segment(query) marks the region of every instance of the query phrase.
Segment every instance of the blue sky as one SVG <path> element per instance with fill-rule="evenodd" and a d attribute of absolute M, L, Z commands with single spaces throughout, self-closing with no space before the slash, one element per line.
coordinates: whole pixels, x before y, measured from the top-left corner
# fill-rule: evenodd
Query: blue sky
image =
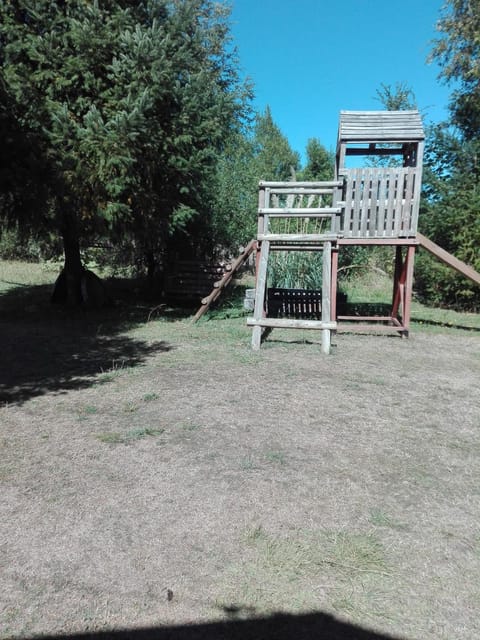
<path fill-rule="evenodd" d="M 415 93 L 419 108 L 424 112 L 427 122 L 437 122 L 446 118 L 450 89 L 438 80 L 439 66 L 425 63 L 433 40 L 438 35 L 434 27 L 441 14 L 443 0 L 231 0 L 232 7 L 231 24 L 234 43 L 238 50 L 242 72 L 253 80 L 255 88 L 255 109 L 263 111 L 269 104 L 274 120 L 289 140 L 292 147 L 303 155 L 308 138 L 317 137 L 328 150 L 335 148 L 339 110 L 374 110 L 384 108 L 375 98 L 381 83 L 394 86 L 398 82 L 407 84 Z"/>

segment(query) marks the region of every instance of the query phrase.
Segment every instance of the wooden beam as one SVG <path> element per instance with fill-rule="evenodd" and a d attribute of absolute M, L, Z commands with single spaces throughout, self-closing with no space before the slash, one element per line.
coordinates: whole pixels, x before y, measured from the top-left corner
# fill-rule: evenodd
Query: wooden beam
<path fill-rule="evenodd" d="M 214 283 L 212 292 L 206 297 L 202 299 L 201 306 L 191 320 L 192 324 L 197 322 L 200 317 L 205 313 L 210 306 L 220 295 L 225 287 L 229 284 L 238 268 L 245 262 L 256 247 L 257 243 L 256 239 L 252 239 L 235 260 L 229 265 L 223 277 L 218 281 Z"/>
<path fill-rule="evenodd" d="M 417 233 L 417 238 L 421 247 L 425 249 L 448 266 L 460 273 L 465 277 L 480 285 L 480 273 L 442 248 L 438 245 L 420 233 Z"/>
<path fill-rule="evenodd" d="M 302 329 L 315 330 L 335 330 L 337 327 L 337 323 L 333 321 L 325 322 L 322 320 L 308 320 L 281 318 L 257 318 L 247 318 L 247 325 L 255 327 L 282 328 Z"/>
<path fill-rule="evenodd" d="M 330 353 L 331 337 L 331 331 L 325 327 L 332 321 L 331 314 L 331 259 L 332 243 L 327 241 L 324 245 L 323 255 L 322 276 L 322 302 L 321 311 L 322 323 L 324 326 L 322 333 L 322 352 L 327 355 Z"/>
<path fill-rule="evenodd" d="M 291 188 L 305 187 L 306 188 L 326 188 L 342 186 L 343 181 L 333 180 L 335 181 L 319 181 L 297 182 L 291 183 L 293 182 L 285 181 L 281 182 L 275 181 L 260 181 L 259 184 L 260 188 L 273 188 L 271 189 L 284 188 L 287 192 Z"/>
<path fill-rule="evenodd" d="M 283 208 L 262 208 L 258 210 L 259 215 L 268 215 L 271 217 L 305 217 L 316 218 L 329 217 L 340 214 L 342 211 L 342 207 L 302 208 L 294 208 L 287 207 Z"/>
<path fill-rule="evenodd" d="M 368 147 L 361 148 L 357 147 L 346 147 L 346 156 L 368 156 L 373 155 L 380 156 L 403 155 L 403 147 L 389 148 L 377 148 L 373 151 Z"/>
<path fill-rule="evenodd" d="M 325 241 L 333 241 L 337 240 L 337 234 L 278 234 L 269 233 L 265 234 L 258 234 L 258 241 L 269 241 L 273 242 L 277 241 L 290 242 L 306 242 L 310 241 L 314 242 Z"/>
<path fill-rule="evenodd" d="M 400 245 L 405 246 L 416 245 L 420 244 L 419 240 L 417 239 L 420 234 L 417 233 L 417 237 L 409 237 L 401 238 L 393 237 L 355 238 L 345 238 L 339 237 L 337 241 L 337 245 L 350 246 L 369 246 L 367 245 L 376 246 L 395 246 Z"/>

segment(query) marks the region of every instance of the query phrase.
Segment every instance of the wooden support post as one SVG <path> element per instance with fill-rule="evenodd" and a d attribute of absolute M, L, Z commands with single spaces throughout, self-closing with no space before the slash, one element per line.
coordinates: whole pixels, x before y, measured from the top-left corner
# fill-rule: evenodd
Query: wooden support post
<path fill-rule="evenodd" d="M 328 241 L 324 243 L 323 254 L 323 267 L 322 290 L 322 306 L 321 310 L 322 314 L 322 322 L 327 323 L 331 322 L 331 289 L 332 281 L 331 277 L 332 255 L 332 243 Z M 321 342 L 322 346 L 322 351 L 325 355 L 330 353 L 331 335 L 330 329 L 322 329 L 322 338 Z"/>
<path fill-rule="evenodd" d="M 266 292 L 267 278 L 267 269 L 270 245 L 269 241 L 263 241 L 261 244 L 260 257 L 257 274 L 255 298 L 254 317 L 256 321 L 262 320 L 264 313 L 264 305 Z M 252 336 L 252 347 L 255 351 L 260 349 L 262 331 L 262 327 L 257 325 L 253 327 Z"/>
<path fill-rule="evenodd" d="M 411 307 L 413 288 L 413 274 L 414 268 L 415 246 L 408 246 L 405 261 L 405 269 L 404 296 L 402 310 L 402 317 L 404 330 L 402 333 L 402 337 L 408 337 L 411 312 Z"/>
<path fill-rule="evenodd" d="M 396 246 L 395 264 L 394 271 L 394 278 L 392 300 L 392 313 L 391 311 L 392 318 L 396 318 L 398 315 L 401 299 L 400 284 L 403 267 L 403 261 L 402 246 Z"/>
<path fill-rule="evenodd" d="M 332 247 L 331 270 L 331 318 L 334 322 L 337 317 L 337 290 L 338 268 L 338 246 Z"/>

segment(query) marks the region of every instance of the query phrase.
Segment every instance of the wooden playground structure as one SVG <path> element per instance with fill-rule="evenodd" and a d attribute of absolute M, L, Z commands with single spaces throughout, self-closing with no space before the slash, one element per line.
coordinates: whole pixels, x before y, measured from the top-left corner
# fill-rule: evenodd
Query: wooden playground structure
<path fill-rule="evenodd" d="M 322 351 L 329 354 L 331 333 L 342 328 L 342 322 L 349 321 L 348 330 L 397 331 L 403 338 L 408 336 L 410 320 L 415 249 L 420 245 L 451 267 L 480 285 L 480 274 L 417 232 L 422 175 L 422 164 L 425 136 L 419 111 L 341 111 L 336 154 L 335 179 L 330 182 L 260 182 L 259 190 L 256 285 L 254 314 L 246 323 L 252 327 L 252 348 L 259 349 L 263 335 L 274 328 L 316 329 L 322 331 Z M 348 246 L 390 246 L 396 252 L 390 313 L 382 316 L 337 315 L 338 252 Z M 272 317 L 268 312 L 268 270 L 270 255 L 276 251 L 290 252 L 294 251 L 323 252 L 322 265 L 321 318 L 307 319 L 304 313 L 294 313 L 294 303 L 292 317 Z M 298 293 L 298 311 L 314 310 L 314 301 Z M 362 158 L 362 166 L 348 166 L 353 158 Z M 395 162 L 386 163 L 385 158 L 393 158 Z"/>
<path fill-rule="evenodd" d="M 263 338 L 274 328 L 310 329 L 322 331 L 322 351 L 329 354 L 332 330 L 395 332 L 408 338 L 411 313 L 415 249 L 419 246 L 480 286 L 480 274 L 417 231 L 422 178 L 422 166 L 425 136 L 420 114 L 417 110 L 405 111 L 340 111 L 334 180 L 303 182 L 260 182 L 259 187 L 257 238 L 247 245 L 202 303 L 192 321 L 198 320 L 220 294 L 252 252 L 256 252 L 256 285 L 253 317 L 247 319 L 247 324 L 252 327 L 252 348 L 259 349 Z M 394 250 L 393 292 L 389 313 L 382 315 L 342 315 L 337 307 L 338 257 L 343 247 L 387 246 Z M 314 252 L 322 254 L 322 278 L 321 291 L 273 288 L 268 286 L 269 261 L 274 252 Z"/>

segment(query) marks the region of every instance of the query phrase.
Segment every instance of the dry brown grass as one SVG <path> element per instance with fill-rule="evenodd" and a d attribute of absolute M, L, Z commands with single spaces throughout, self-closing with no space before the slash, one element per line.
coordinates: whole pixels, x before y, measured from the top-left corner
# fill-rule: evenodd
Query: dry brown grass
<path fill-rule="evenodd" d="M 258 355 L 249 350 L 249 332 L 242 319 L 208 321 L 192 327 L 186 321 L 119 324 L 114 335 L 109 317 L 60 324 L 61 318 L 13 321 L 11 313 L 1 324 L 4 356 L 1 367 L 5 403 L 0 409 L 0 636 L 13 637 L 218 619 L 232 614 L 247 617 L 275 611 L 323 611 L 383 632 L 411 639 L 470 639 L 479 638 L 480 506 L 480 350 L 478 334 L 447 331 L 433 334 L 414 331 L 410 339 L 346 335 L 336 337 L 332 356 L 322 356 L 315 335 L 275 332 Z"/>

